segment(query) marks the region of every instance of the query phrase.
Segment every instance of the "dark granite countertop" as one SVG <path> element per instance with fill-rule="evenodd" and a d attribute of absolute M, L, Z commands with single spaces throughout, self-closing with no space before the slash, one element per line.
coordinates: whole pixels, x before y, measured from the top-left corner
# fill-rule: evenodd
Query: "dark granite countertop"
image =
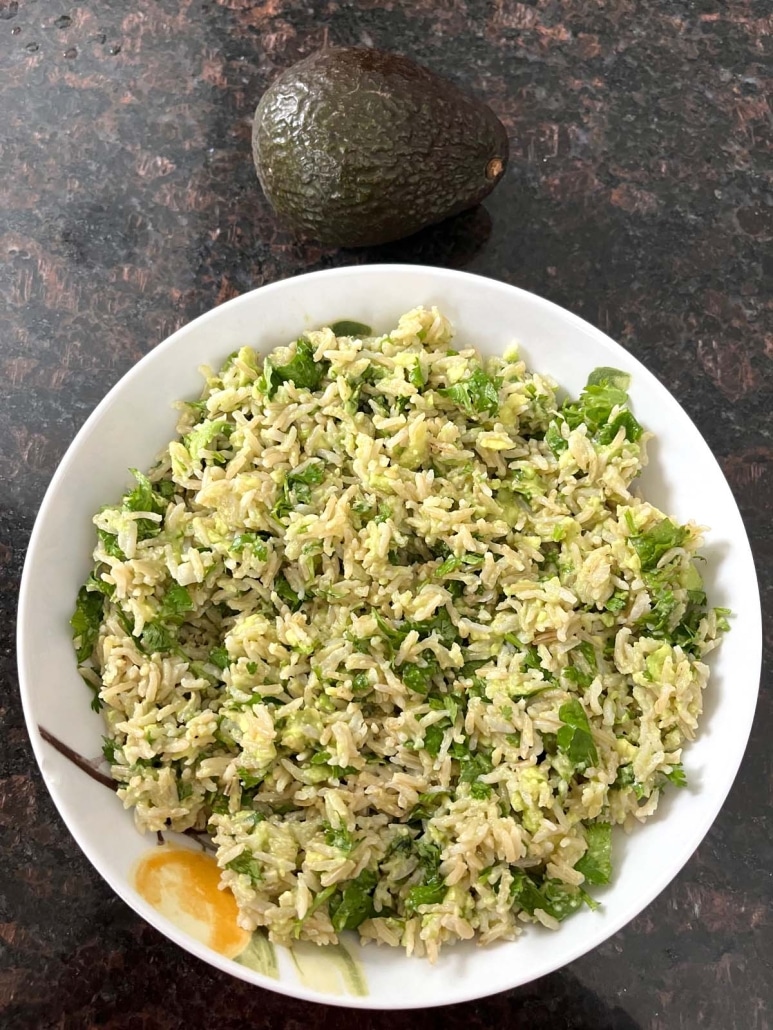
<path fill-rule="evenodd" d="M 393 260 L 463 267 L 531 289 L 583 316 L 629 347 L 673 391 L 705 435 L 735 491 L 755 549 L 767 613 L 771 613 L 773 465 L 773 258 L 773 139 L 771 107 L 773 17 L 769 0 L 324 0 L 0 0 L 0 440 L 0 673 L 0 1025 L 17 1028 L 118 1028 L 364 1026 L 409 1027 L 417 1017 L 324 1010 L 233 981 L 182 952 L 135 916 L 92 869 L 64 828 L 41 781 L 26 736 L 19 702 L 13 641 L 16 598 L 27 539 L 46 485 L 75 432 L 104 393 L 138 358 L 178 326 L 230 297 L 283 276 L 346 263 Z M 371 44 L 404 52 L 486 96 L 511 132 L 512 163 L 505 180 L 482 209 L 389 247 L 345 252 L 299 242 L 275 223 L 258 189 L 250 159 L 250 115 L 263 88 L 277 72 L 320 44 L 325 28 L 334 42 Z M 491 999 L 428 1014 L 427 1027 L 629 1030 L 704 1027 L 745 1030 L 773 1026 L 771 690 L 766 679 L 746 760 L 719 819 L 685 870 L 643 914 L 596 951 L 545 979 Z"/>

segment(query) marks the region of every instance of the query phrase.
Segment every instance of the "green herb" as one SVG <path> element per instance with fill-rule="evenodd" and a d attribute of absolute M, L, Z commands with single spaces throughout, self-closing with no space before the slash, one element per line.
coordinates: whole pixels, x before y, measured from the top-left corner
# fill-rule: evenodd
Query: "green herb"
<path fill-rule="evenodd" d="M 466 710 L 466 697 L 460 693 L 429 694 L 427 699 L 430 709 L 437 711 L 446 711 L 452 723 L 456 720 L 457 712 Z"/>
<path fill-rule="evenodd" d="M 390 506 L 384 503 L 379 503 L 377 511 L 374 520 L 377 524 L 381 524 L 387 521 L 392 515 L 392 510 Z"/>
<path fill-rule="evenodd" d="M 547 445 L 556 458 L 557 456 L 568 448 L 567 440 L 564 439 L 558 424 L 556 421 L 550 421 L 544 438 Z"/>
<path fill-rule="evenodd" d="M 431 662 L 424 666 L 420 666 L 416 664 L 408 664 L 402 667 L 401 672 L 402 679 L 407 688 L 423 695 L 429 690 L 432 678 L 437 673 L 438 668 L 436 663 Z"/>
<path fill-rule="evenodd" d="M 102 753 L 106 761 L 111 765 L 116 764 L 116 753 L 117 747 L 115 741 L 108 737 L 103 737 Z"/>
<path fill-rule="evenodd" d="M 439 847 L 423 837 L 416 841 L 416 850 L 423 873 L 423 884 L 412 887 L 407 894 L 405 902 L 406 913 L 410 915 L 415 913 L 419 905 L 436 904 L 442 902 L 447 889 L 439 870 L 441 859 Z"/>
<path fill-rule="evenodd" d="M 219 371 L 219 375 L 221 376 L 227 372 L 233 365 L 239 353 L 238 349 L 231 352 L 221 365 Z"/>
<path fill-rule="evenodd" d="M 329 326 L 335 336 L 351 337 L 359 339 L 373 335 L 371 327 L 363 323 L 351 320 L 340 320 Z"/>
<path fill-rule="evenodd" d="M 334 847 L 346 853 L 350 852 L 354 846 L 354 841 L 351 834 L 345 826 L 334 827 L 327 823 L 325 830 L 325 841 L 329 846 Z"/>
<path fill-rule="evenodd" d="M 184 614 L 194 609 L 194 605 L 189 592 L 186 588 L 175 582 L 169 588 L 164 596 L 158 611 L 159 618 L 182 623 Z"/>
<path fill-rule="evenodd" d="M 625 429 L 626 437 L 633 443 L 641 437 L 642 428 L 629 410 L 619 411 L 610 423 L 610 419 L 613 409 L 625 406 L 628 402 L 629 375 L 613 368 L 603 368 L 592 371 L 577 402 L 565 402 L 559 413 L 558 420 L 550 423 L 546 435 L 546 442 L 556 456 L 568 446 L 561 434 L 558 422 L 565 421 L 572 430 L 584 423 L 598 442 L 606 445 L 612 441 L 621 427 Z"/>
<path fill-rule="evenodd" d="M 592 908 L 596 907 L 596 903 L 583 891 L 568 886 L 557 880 L 546 880 L 542 887 L 542 893 L 545 904 L 544 910 L 555 919 L 562 921 L 582 907 L 584 902 Z"/>
<path fill-rule="evenodd" d="M 156 622 L 151 622 L 146 624 L 140 637 L 140 645 L 143 651 L 148 654 L 172 652 L 175 647 L 175 640 L 167 628 L 161 624 Z"/>
<path fill-rule="evenodd" d="M 685 528 L 677 526 L 670 519 L 666 518 L 659 523 L 643 533 L 632 533 L 629 537 L 630 542 L 639 557 L 642 570 L 646 571 L 655 568 L 662 557 L 672 548 L 682 546 L 689 534 Z"/>
<path fill-rule="evenodd" d="M 299 504 L 310 504 L 312 497 L 311 487 L 320 483 L 324 477 L 324 464 L 318 460 L 313 460 L 306 467 L 299 471 L 290 473 L 285 477 L 281 495 L 272 512 L 275 518 L 280 519 L 284 517 Z"/>
<path fill-rule="evenodd" d="M 559 715 L 562 725 L 558 731 L 556 737 L 558 749 L 567 756 L 578 771 L 583 771 L 590 766 L 595 766 L 598 762 L 598 753 L 591 732 L 587 716 L 579 700 L 573 699 L 560 706 Z"/>
<path fill-rule="evenodd" d="M 372 362 L 371 362 L 363 372 L 360 377 L 361 382 L 368 385 L 374 385 L 389 375 L 389 371 L 384 367 Z"/>
<path fill-rule="evenodd" d="M 99 591 L 89 591 L 85 585 L 78 591 L 75 610 L 70 619 L 76 649 L 77 659 L 79 663 L 86 661 L 91 655 L 98 639 L 100 626 L 103 618 L 104 598 Z"/>
<path fill-rule="evenodd" d="M 208 657 L 209 662 L 218 668 L 223 671 L 230 665 L 230 657 L 227 649 L 223 646 L 218 646 L 211 650 Z"/>
<path fill-rule="evenodd" d="M 444 739 L 447 726 L 445 720 L 433 724 L 426 728 L 424 734 L 424 742 L 423 749 L 434 758 L 438 755 Z"/>
<path fill-rule="evenodd" d="M 541 480 L 535 469 L 531 468 L 517 468 L 511 470 L 510 475 L 507 481 L 507 485 L 512 493 L 519 494 L 527 500 L 531 500 L 535 496 L 543 492 L 543 485 Z"/>
<path fill-rule="evenodd" d="M 123 497 L 122 506 L 125 512 L 148 512 L 164 516 L 168 505 L 166 500 L 160 495 L 155 493 L 148 477 L 136 469 L 129 469 L 136 481 L 136 486 Z M 149 519 L 136 519 L 137 537 L 140 541 L 156 535 L 161 531 L 162 525 Z"/>
<path fill-rule="evenodd" d="M 429 791 L 420 794 L 417 803 L 411 811 L 408 822 L 413 823 L 432 818 L 436 813 L 439 806 L 444 799 L 450 796 L 450 791 L 440 788 Z"/>
<path fill-rule="evenodd" d="M 255 883 L 259 882 L 262 878 L 262 866 L 247 848 L 242 853 L 227 864 L 226 868 L 234 871 L 239 874 L 248 876 Z"/>
<path fill-rule="evenodd" d="M 652 608 L 636 622 L 636 628 L 642 632 L 657 639 L 668 638 L 673 615 L 680 605 L 671 589 L 655 591 Z"/>
<path fill-rule="evenodd" d="M 490 757 L 481 751 L 477 751 L 473 754 L 469 752 L 460 758 L 460 770 L 459 781 L 465 783 L 472 783 L 480 776 L 490 772 L 493 767 Z"/>
<path fill-rule="evenodd" d="M 357 878 L 346 885 L 340 894 L 335 895 L 327 902 L 333 928 L 339 933 L 345 930 L 355 930 L 367 919 L 372 917 L 375 913 L 372 894 L 377 882 L 377 875 L 365 869 Z"/>
<path fill-rule="evenodd" d="M 583 874 L 588 883 L 596 885 L 606 884 L 610 882 L 612 872 L 611 849 L 612 845 L 611 824 L 603 823 L 593 823 L 586 827 L 585 834 L 588 847 L 586 852 L 575 865 L 575 869 Z"/>
<path fill-rule="evenodd" d="M 98 592 L 107 597 L 112 597 L 115 589 L 114 585 L 107 583 L 97 574 L 98 570 L 102 566 L 98 566 L 96 570 L 90 574 L 85 584 L 86 589 L 90 592 Z"/>
<path fill-rule="evenodd" d="M 546 903 L 537 883 L 523 870 L 516 869 L 512 871 L 513 879 L 510 889 L 510 896 L 513 904 L 532 915 L 537 908 L 544 910 Z"/>
<path fill-rule="evenodd" d="M 195 427 L 183 438 L 183 442 L 193 461 L 199 461 L 207 450 L 214 451 L 217 449 L 209 446 L 219 435 L 229 436 L 235 427 L 224 421 L 214 421 L 205 420 Z"/>
<path fill-rule="evenodd" d="M 230 811 L 230 805 L 228 796 L 214 792 L 214 797 L 210 803 L 209 807 L 213 814 L 228 815 Z"/>
<path fill-rule="evenodd" d="M 499 409 L 499 389 L 503 380 L 489 376 L 481 369 L 476 369 L 467 379 L 447 388 L 440 389 L 439 394 L 452 400 L 469 415 L 477 413 L 486 413 L 492 416 L 496 415 Z"/>
<path fill-rule="evenodd" d="M 306 914 L 306 919 L 311 915 L 334 895 L 339 887 L 335 884 L 333 884 L 320 891 L 315 897 Z"/>
<path fill-rule="evenodd" d="M 264 377 L 267 397 L 271 400 L 282 383 L 292 381 L 298 389 L 317 390 L 329 368 L 329 363 L 325 361 L 315 362 L 312 345 L 305 336 L 296 340 L 294 357 L 286 365 L 275 365 L 268 357 L 264 363 Z"/>
<path fill-rule="evenodd" d="M 121 561 L 126 561 L 126 555 L 119 546 L 117 540 L 117 535 L 101 529 L 97 529 L 97 535 L 103 549 L 108 556 L 115 558 Z"/>
<path fill-rule="evenodd" d="M 445 896 L 447 888 L 442 880 L 437 883 L 427 884 L 411 887 L 406 896 L 405 903 L 405 909 L 407 914 L 414 915 L 420 906 L 438 904 L 442 902 Z"/>
<path fill-rule="evenodd" d="M 450 573 L 458 570 L 464 566 L 478 566 L 484 563 L 484 556 L 476 553 L 470 553 L 460 556 L 451 556 L 445 559 L 442 563 L 435 571 L 434 575 L 439 578 L 443 578 Z"/>
<path fill-rule="evenodd" d="M 287 581 L 284 575 L 280 574 L 274 581 L 274 591 L 285 604 L 294 612 L 300 608 L 302 603 L 300 596 L 294 591 Z"/>
<path fill-rule="evenodd" d="M 416 357 L 413 364 L 410 368 L 408 374 L 408 379 L 410 383 L 420 390 L 427 382 L 427 377 L 422 367 L 420 358 Z"/>
<path fill-rule="evenodd" d="M 241 784 L 245 790 L 252 790 L 260 785 L 264 780 L 268 771 L 256 772 L 240 767 L 236 770 Z"/>
<path fill-rule="evenodd" d="M 687 778 L 681 762 L 673 766 L 669 772 L 663 774 L 664 778 L 674 785 L 681 788 L 687 786 Z"/>
<path fill-rule="evenodd" d="M 597 661 L 593 645 L 585 640 L 574 649 L 580 657 L 579 665 L 575 660 L 573 665 L 564 670 L 564 675 L 568 681 L 583 689 L 589 687 L 597 671 Z"/>
<path fill-rule="evenodd" d="M 446 647 L 450 647 L 458 638 L 457 630 L 446 608 L 441 608 L 437 614 L 431 619 L 410 624 L 411 628 L 416 629 L 422 639 L 435 633 Z"/>
<path fill-rule="evenodd" d="M 352 692 L 356 694 L 364 694 L 369 692 L 373 689 L 367 672 L 363 671 L 355 675 L 352 680 Z"/>
<path fill-rule="evenodd" d="M 611 443 L 615 438 L 620 428 L 624 428 L 626 439 L 630 442 L 637 442 L 641 437 L 643 430 L 641 425 L 630 411 L 626 410 L 618 413 L 614 419 L 601 427 L 596 436 L 598 442 L 605 445 Z"/>
<path fill-rule="evenodd" d="M 266 543 L 264 539 L 254 532 L 244 532 L 235 536 L 232 543 L 232 549 L 236 554 L 241 554 L 246 550 L 250 551 L 255 558 L 262 561 L 267 559 L 268 552 Z"/>
<path fill-rule="evenodd" d="M 478 780 L 471 784 L 470 791 L 470 795 L 474 798 L 480 800 L 488 799 L 491 795 L 492 791 L 492 786 L 489 784 Z"/>
<path fill-rule="evenodd" d="M 623 610 L 626 606 L 628 602 L 628 594 L 617 590 L 610 599 L 606 603 L 604 607 L 606 611 L 616 614 Z"/>
<path fill-rule="evenodd" d="M 157 493 L 167 501 L 172 499 L 176 493 L 177 487 L 173 480 L 169 479 L 165 479 L 156 482 L 155 487 Z"/>
<path fill-rule="evenodd" d="M 466 740 L 461 741 L 454 741 L 449 749 L 451 756 L 459 760 L 466 758 L 470 753 L 468 744 Z"/>
<path fill-rule="evenodd" d="M 715 607 L 713 610 L 717 620 L 717 629 L 721 632 L 728 632 L 730 629 L 730 624 L 728 618 L 728 616 L 732 615 L 732 610 L 726 607 Z"/>
<path fill-rule="evenodd" d="M 521 869 L 511 869 L 513 880 L 510 890 L 511 902 L 531 915 L 538 909 L 561 921 L 580 908 L 582 904 L 588 900 L 584 892 L 580 892 L 556 880 L 547 880 L 539 883 Z"/>
<path fill-rule="evenodd" d="M 589 668 L 595 673 L 597 670 L 597 661 L 594 646 L 588 641 L 582 641 L 576 649 L 580 652 Z"/>

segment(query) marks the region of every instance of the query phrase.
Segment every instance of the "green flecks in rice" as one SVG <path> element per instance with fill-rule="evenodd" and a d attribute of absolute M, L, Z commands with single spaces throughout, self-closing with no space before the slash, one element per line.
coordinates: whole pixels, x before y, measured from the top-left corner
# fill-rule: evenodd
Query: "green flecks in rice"
<path fill-rule="evenodd" d="M 683 785 L 682 746 L 694 736 L 709 670 L 701 660 L 727 626 L 725 611 L 708 609 L 694 555 L 702 534 L 693 523 L 681 527 L 629 491 L 645 460 L 646 436 L 627 404 L 628 377 L 612 369 L 595 370 L 577 402 L 558 404 L 552 379 L 529 371 L 517 356 L 483 362 L 473 349 L 452 350 L 450 324 L 436 311 L 416 309 L 385 337 L 340 336 L 324 328 L 261 360 L 243 347 L 217 373 L 207 370 L 202 400 L 183 405 L 178 437 L 120 504 L 99 511 L 95 570 L 80 594 L 72 628 L 84 678 L 96 687 L 108 727 L 105 755 L 141 830 L 208 828 L 245 928 L 266 927 L 273 941 L 335 942 L 342 929 L 434 959 L 441 944 L 478 935 L 482 943 L 515 936 L 529 920 L 553 927 L 590 899 L 585 887 L 608 882 L 612 874 L 611 827 L 651 816 L 664 785 Z"/>

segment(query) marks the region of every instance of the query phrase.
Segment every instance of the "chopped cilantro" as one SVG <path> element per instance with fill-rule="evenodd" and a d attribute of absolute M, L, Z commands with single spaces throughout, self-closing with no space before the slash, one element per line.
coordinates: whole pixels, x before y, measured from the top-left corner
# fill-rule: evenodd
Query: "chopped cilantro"
<path fill-rule="evenodd" d="M 116 753 L 117 747 L 115 741 L 108 737 L 103 737 L 102 753 L 105 759 L 110 765 L 116 764 Z"/>
<path fill-rule="evenodd" d="M 225 421 L 213 421 L 205 420 L 193 428 L 183 439 L 183 443 L 194 462 L 201 460 L 206 451 L 214 451 L 217 449 L 209 446 L 220 436 L 230 436 L 234 426 Z"/>
<path fill-rule="evenodd" d="M 299 389 L 318 390 L 330 364 L 324 361 L 315 362 L 311 343 L 305 336 L 296 340 L 294 357 L 285 365 L 276 365 L 267 357 L 264 363 L 264 380 L 267 397 L 271 400 L 282 383 L 291 381 Z"/>
<path fill-rule="evenodd" d="M 589 824 L 585 830 L 586 841 L 588 846 L 586 852 L 579 861 L 575 864 L 575 868 L 584 875 L 586 881 L 591 884 L 597 885 L 609 883 L 612 873 L 611 852 L 612 844 L 611 827 L 609 823 L 602 822 Z"/>
<path fill-rule="evenodd" d="M 556 737 L 558 749 L 568 757 L 578 771 L 583 771 L 589 767 L 598 764 L 598 753 L 591 732 L 587 716 L 579 700 L 573 699 L 560 706 L 559 715 L 562 725 L 558 731 Z"/>
<path fill-rule="evenodd" d="M 221 670 L 225 670 L 230 665 L 230 657 L 227 649 L 223 646 L 218 646 L 211 650 L 208 657 L 209 662 Z"/>
<path fill-rule="evenodd" d="M 186 587 L 174 582 L 169 588 L 164 596 L 158 611 L 159 618 L 170 621 L 181 622 L 184 614 L 194 609 L 194 605 L 189 592 Z"/>
<path fill-rule="evenodd" d="M 356 674 L 352 679 L 352 692 L 356 694 L 363 694 L 367 693 L 373 688 L 367 673 L 363 671 Z"/>
<path fill-rule="evenodd" d="M 419 390 L 427 383 L 427 377 L 425 371 L 423 370 L 420 358 L 416 357 L 413 363 L 408 370 L 408 381 Z"/>
<path fill-rule="evenodd" d="M 440 722 L 434 723 L 425 729 L 423 749 L 434 758 L 438 755 L 443 742 L 447 725 L 445 719 Z"/>
<path fill-rule="evenodd" d="M 297 611 L 300 607 L 302 603 L 300 596 L 294 591 L 287 581 L 284 575 L 280 574 L 274 581 L 274 591 L 285 604 L 293 611 Z"/>
<path fill-rule="evenodd" d="M 629 536 L 630 543 L 639 557 L 642 571 L 647 571 L 655 568 L 662 557 L 672 548 L 681 546 L 685 541 L 689 533 L 685 528 L 675 525 L 670 519 L 666 518 L 642 534 L 634 532 Z"/>
<path fill-rule="evenodd" d="M 438 670 L 436 663 L 430 662 L 422 667 L 417 664 L 407 664 L 401 668 L 400 672 L 404 683 L 409 689 L 423 694 L 428 692 L 432 678 Z"/>
<path fill-rule="evenodd" d="M 468 378 L 447 388 L 440 389 L 439 394 L 452 400 L 469 415 L 477 413 L 492 416 L 496 415 L 499 409 L 499 390 L 502 380 L 488 376 L 482 369 L 476 369 Z"/>
<path fill-rule="evenodd" d="M 586 894 L 555 880 L 546 880 L 540 883 L 521 869 L 511 869 L 513 877 L 510 892 L 512 904 L 532 915 L 538 908 L 561 921 L 581 907 L 584 902 L 591 903 Z"/>
<path fill-rule="evenodd" d="M 239 874 L 248 876 L 255 883 L 259 882 L 262 878 L 262 866 L 246 847 L 242 853 L 227 864 L 226 868 L 234 871 Z"/>
<path fill-rule="evenodd" d="M 172 652 L 175 647 L 175 642 L 174 638 L 166 627 L 157 622 L 150 622 L 145 625 L 140 637 L 140 644 L 144 652 L 148 654 Z"/>
<path fill-rule="evenodd" d="M 280 519 L 286 516 L 299 504 L 311 504 L 312 494 L 311 487 L 320 483 L 324 477 L 324 464 L 318 460 L 313 460 L 299 471 L 289 473 L 285 478 L 280 496 L 272 511 L 275 518 Z"/>
<path fill-rule="evenodd" d="M 443 561 L 437 568 L 434 573 L 436 577 L 442 578 L 452 572 L 457 571 L 464 566 L 474 567 L 483 564 L 484 560 L 484 556 L 476 553 L 470 553 L 460 556 L 450 556 Z"/>
<path fill-rule="evenodd" d="M 681 788 L 687 786 L 687 778 L 681 763 L 678 763 L 673 766 L 669 772 L 663 774 L 664 778 L 674 785 Z"/>
<path fill-rule="evenodd" d="M 332 896 L 328 903 L 328 908 L 334 929 L 339 933 L 345 930 L 355 930 L 367 919 L 372 917 L 375 913 L 372 894 L 377 882 L 376 874 L 365 869 L 357 878 L 346 884 L 341 892 Z"/>
<path fill-rule="evenodd" d="M 246 531 L 235 536 L 232 543 L 232 549 L 235 553 L 241 554 L 247 549 L 257 560 L 266 561 L 268 553 L 266 542 L 261 536 L 254 532 Z"/>
<path fill-rule="evenodd" d="M 167 502 L 165 498 L 155 492 L 148 477 L 136 469 L 129 469 L 136 481 L 135 487 L 123 497 L 122 507 L 125 512 L 147 512 L 159 515 L 164 515 L 167 508 Z M 161 524 L 149 519 L 136 519 L 138 540 L 143 540 L 158 534 L 161 529 Z"/>
<path fill-rule="evenodd" d="M 354 846 L 354 841 L 352 835 L 345 826 L 335 827 L 327 823 L 324 834 L 326 844 L 347 853 L 351 851 Z"/>
<path fill-rule="evenodd" d="M 121 561 L 126 561 L 126 555 L 117 543 L 117 535 L 101 529 L 97 529 L 97 535 L 103 549 L 108 556 L 115 558 Z"/>
<path fill-rule="evenodd" d="M 104 599 L 99 591 L 89 591 L 85 585 L 78 591 L 75 610 L 70 619 L 76 650 L 78 662 L 82 663 L 90 657 L 96 644 L 103 615 Z"/>

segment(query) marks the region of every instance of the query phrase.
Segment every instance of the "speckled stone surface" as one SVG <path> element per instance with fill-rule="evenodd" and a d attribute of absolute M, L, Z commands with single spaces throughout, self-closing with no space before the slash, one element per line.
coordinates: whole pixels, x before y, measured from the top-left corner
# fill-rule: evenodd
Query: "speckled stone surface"
<path fill-rule="evenodd" d="M 585 317 L 624 343 L 669 386 L 706 436 L 736 493 L 755 549 L 766 612 L 771 615 L 773 464 L 773 257 L 772 9 L 769 0 L 411 0 L 162 0 L 0 1 L 0 579 L 0 1026 L 18 1028 L 195 1028 L 410 1027 L 417 1016 L 324 1010 L 235 982 L 176 949 L 114 897 L 71 840 L 45 791 L 27 742 L 17 690 L 13 637 L 17 590 L 27 538 L 47 483 L 72 437 L 103 394 L 137 359 L 182 323 L 240 292 L 299 272 L 349 263 L 394 260 L 467 268 L 536 291 Z M 489 99 L 511 134 L 512 167 L 484 208 L 391 246 L 347 253 L 298 241 L 275 223 L 258 189 L 250 159 L 250 114 L 272 76 L 320 44 L 326 29 L 334 42 L 371 44 L 406 53 Z M 429 1028 L 615 1030 L 694 1028 L 759 1030 L 773 1023 L 772 684 L 765 679 L 748 754 L 726 806 L 700 849 L 671 886 L 640 917 L 595 952 L 537 983 L 481 1002 L 430 1012 L 421 1022 Z"/>

